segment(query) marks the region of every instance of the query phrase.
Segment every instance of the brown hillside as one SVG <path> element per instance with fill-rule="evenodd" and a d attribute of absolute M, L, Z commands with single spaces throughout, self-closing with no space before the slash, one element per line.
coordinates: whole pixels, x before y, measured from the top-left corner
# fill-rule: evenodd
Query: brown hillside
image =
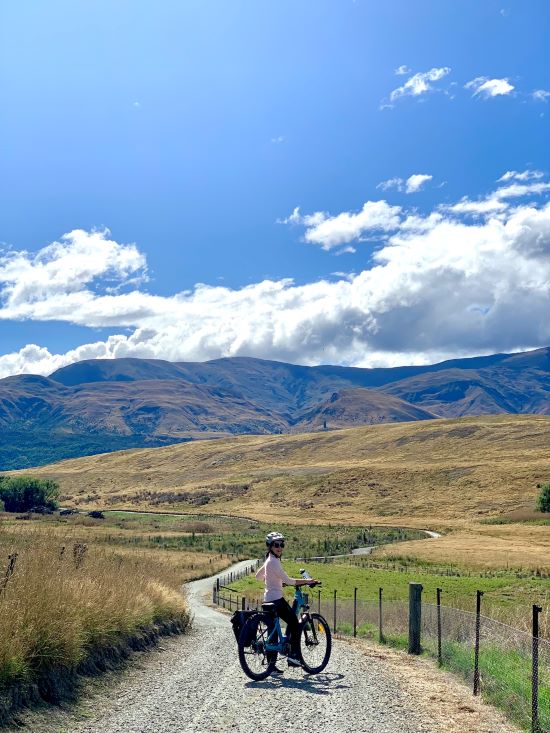
<path fill-rule="evenodd" d="M 334 392 L 330 399 L 303 415 L 295 427 L 300 430 L 310 430 L 323 429 L 324 423 L 329 428 L 339 428 L 356 427 L 360 425 L 433 419 L 438 416 L 401 399 L 375 390 L 360 388 Z"/>
<path fill-rule="evenodd" d="M 32 473 L 60 481 L 66 504 L 74 502 L 84 506 L 101 506 L 190 510 L 236 513 L 263 518 L 283 518 L 291 521 L 334 520 L 425 526 L 458 525 L 469 521 L 533 508 L 539 482 L 550 479 L 550 416 L 496 416 L 380 425 L 343 430 L 285 436 L 251 436 L 149 449 L 140 449 L 71 460 L 37 469 Z"/>

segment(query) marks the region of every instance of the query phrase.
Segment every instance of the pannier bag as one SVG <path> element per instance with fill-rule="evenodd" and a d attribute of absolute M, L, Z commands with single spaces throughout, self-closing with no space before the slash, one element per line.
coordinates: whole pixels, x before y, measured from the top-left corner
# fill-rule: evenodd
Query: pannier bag
<path fill-rule="evenodd" d="M 255 610 L 247 610 L 245 611 L 241 610 L 235 612 L 230 619 L 237 642 L 239 641 L 241 632 L 244 625 L 249 618 L 257 613 Z M 250 646 L 256 635 L 256 625 L 251 623 L 248 636 L 251 637 L 244 640 L 244 646 Z"/>

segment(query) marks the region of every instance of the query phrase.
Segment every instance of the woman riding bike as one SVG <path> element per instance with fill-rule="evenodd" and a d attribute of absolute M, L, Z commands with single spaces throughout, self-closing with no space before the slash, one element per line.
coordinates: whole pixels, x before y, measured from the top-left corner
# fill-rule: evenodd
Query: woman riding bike
<path fill-rule="evenodd" d="M 289 577 L 282 567 L 280 559 L 284 548 L 284 536 L 278 532 L 270 532 L 266 537 L 267 552 L 265 561 L 256 574 L 256 579 L 265 581 L 264 603 L 272 603 L 278 616 L 287 623 L 287 633 L 290 643 L 290 653 L 287 658 L 288 665 L 292 667 L 300 667 L 300 630 L 297 617 L 289 604 L 283 596 L 283 584 L 294 586 L 310 585 L 319 582 L 313 579 L 298 579 Z M 276 673 L 282 671 L 275 668 Z"/>

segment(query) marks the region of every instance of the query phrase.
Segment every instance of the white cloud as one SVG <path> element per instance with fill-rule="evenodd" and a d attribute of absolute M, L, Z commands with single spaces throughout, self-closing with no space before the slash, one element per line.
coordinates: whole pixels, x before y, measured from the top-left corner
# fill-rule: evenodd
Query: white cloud
<path fill-rule="evenodd" d="M 283 143 L 285 139 L 284 136 L 281 135 L 271 138 L 271 143 L 275 144 L 279 144 Z"/>
<path fill-rule="evenodd" d="M 533 91 L 532 96 L 535 101 L 546 102 L 547 102 L 548 98 L 550 98 L 550 91 L 542 89 L 538 89 L 538 90 Z"/>
<path fill-rule="evenodd" d="M 513 171 L 508 171 L 503 174 L 498 180 L 498 182 L 505 182 L 511 180 L 525 181 L 532 180 L 536 180 L 540 179 L 544 177 L 544 173 L 539 170 L 528 170 L 530 169 L 521 172 Z"/>
<path fill-rule="evenodd" d="M 417 97 L 435 90 L 433 83 L 439 81 L 451 72 L 450 67 L 435 67 L 426 72 L 419 72 L 410 77 L 403 85 L 393 90 L 390 94 L 390 101 L 393 102 L 402 97 L 407 96 Z"/>
<path fill-rule="evenodd" d="M 404 65 L 401 65 L 394 70 L 395 75 L 404 75 L 408 74 L 412 71 L 411 70 L 408 66 Z"/>
<path fill-rule="evenodd" d="M 490 79 L 487 77 L 482 76 L 476 78 L 465 84 L 465 88 L 472 91 L 474 98 L 476 95 L 485 99 L 510 94 L 514 89 L 514 87 L 507 78 L 497 79 Z"/>
<path fill-rule="evenodd" d="M 75 230 L 62 237 L 60 242 L 54 242 L 36 253 L 7 251 L 0 254 L 0 295 L 4 307 L 0 313 L 7 312 L 13 317 L 24 316 L 26 311 L 41 303 L 50 302 L 55 298 L 57 302 L 80 304 L 86 299 L 95 297 L 93 292 L 86 287 L 99 278 L 122 285 L 132 276 L 139 275 L 138 280 L 145 277 L 146 260 L 134 244 L 122 245 L 110 239 L 108 230 L 87 232 L 80 230 Z"/>
<path fill-rule="evenodd" d="M 402 191 L 405 183 L 404 179 L 398 177 L 388 179 L 379 183 L 376 188 L 384 191 L 392 189 L 396 189 Z"/>
<path fill-rule="evenodd" d="M 343 212 L 335 216 L 331 216 L 324 212 L 315 212 L 310 215 L 301 216 L 299 208 L 294 209 L 293 213 L 281 223 L 301 224 L 306 227 L 304 238 L 307 243 L 318 244 L 326 251 L 361 238 L 367 232 L 384 232 L 395 230 L 399 224 L 400 207 L 391 205 L 383 201 L 367 201 L 359 212 Z"/>
<path fill-rule="evenodd" d="M 503 212 L 510 208 L 510 203 L 506 200 L 517 198 L 536 196 L 543 194 L 550 191 L 550 183 L 545 182 L 530 183 L 526 184 L 514 182 L 506 186 L 501 187 L 487 196 L 476 200 L 472 200 L 466 197 L 462 198 L 459 202 L 452 205 L 448 205 L 440 208 L 447 211 L 457 214 L 471 214 L 478 215 L 495 214 L 499 212 Z M 514 176 L 506 174 L 498 180 L 505 181 L 512 180 Z M 523 177 L 518 180 L 527 180 L 522 174 L 516 174 Z M 514 170 L 508 173 L 514 174 Z"/>
<path fill-rule="evenodd" d="M 302 215 L 298 209 L 289 218 L 321 246 L 345 247 L 372 227 L 387 227 L 385 244 L 374 254 L 374 265 L 358 273 L 339 273 L 337 277 L 297 286 L 292 280 L 267 280 L 237 289 L 220 286 L 197 285 L 190 291 L 160 297 L 135 289 L 115 295 L 105 293 L 107 279 L 123 284 L 145 270 L 145 258 L 134 245 L 118 244 L 105 232 L 74 232 L 36 253 L 8 251 L 0 260 L 1 319 L 45 321 L 54 319 L 82 325 L 120 327 L 120 333 L 58 355 L 33 343 L 18 351 L 0 356 L 0 376 L 23 372 L 46 373 L 80 359 L 132 356 L 182 361 L 244 355 L 301 363 L 343 363 L 367 366 L 433 362 L 447 357 L 542 346 L 550 343 L 550 204 L 531 198 L 548 191 L 550 184 L 538 181 L 526 185 L 516 181 L 487 196 L 484 201 L 499 201 L 499 210 L 488 208 L 472 221 L 450 206 L 422 214 L 390 206 L 385 201 L 369 202 L 357 213 Z"/>
<path fill-rule="evenodd" d="M 418 191 L 422 188 L 424 184 L 431 180 L 434 176 L 426 174 L 413 174 L 407 179 L 405 189 L 406 193 L 414 193 Z"/>
<path fill-rule="evenodd" d="M 413 174 L 406 179 L 398 177 L 393 178 L 380 182 L 375 188 L 385 191 L 393 189 L 409 194 L 419 191 L 426 182 L 432 180 L 433 176 L 426 174 Z"/>

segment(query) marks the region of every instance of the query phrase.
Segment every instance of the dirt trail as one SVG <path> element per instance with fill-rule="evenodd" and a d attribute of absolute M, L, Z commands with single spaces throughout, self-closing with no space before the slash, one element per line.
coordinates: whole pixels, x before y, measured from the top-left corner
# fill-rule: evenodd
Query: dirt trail
<path fill-rule="evenodd" d="M 255 683 L 244 675 L 238 663 L 236 645 L 227 616 L 208 606 L 214 578 L 191 582 L 187 587 L 188 601 L 195 618 L 193 628 L 189 634 L 163 642 L 161 648 L 143 655 L 140 662 L 131 664 L 122 675 L 111 675 L 93 684 L 79 705 L 70 710 L 29 713 L 26 717 L 27 730 L 36 733 L 213 733 L 229 731 L 240 733 L 258 733 L 293 730 L 299 733 L 322 729 L 337 733 L 509 733 L 516 731 L 490 709 L 472 698 L 471 693 L 453 678 L 449 680 L 428 662 L 363 642 L 335 641 L 331 662 L 323 674 L 312 676 L 287 668 L 282 676 Z"/>

